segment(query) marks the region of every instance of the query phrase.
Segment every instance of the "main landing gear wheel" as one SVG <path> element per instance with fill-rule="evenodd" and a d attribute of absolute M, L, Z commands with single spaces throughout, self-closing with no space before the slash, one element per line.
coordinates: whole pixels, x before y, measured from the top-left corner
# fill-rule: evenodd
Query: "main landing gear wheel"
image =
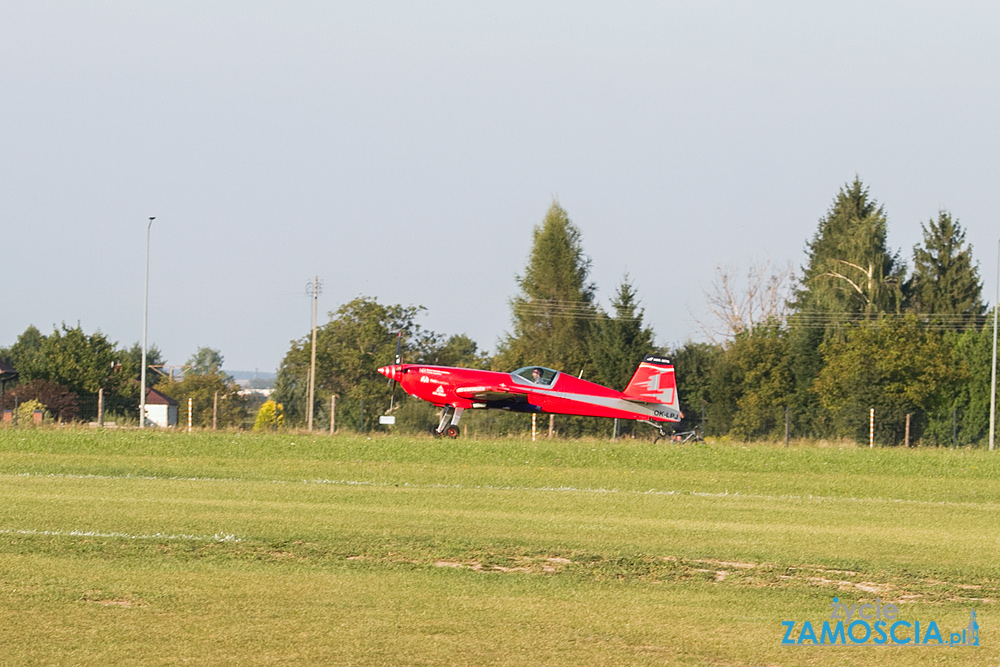
<path fill-rule="evenodd" d="M 458 423 L 465 408 L 457 408 L 446 405 L 442 407 L 441 418 L 439 424 L 436 428 L 432 429 L 432 433 L 437 437 L 445 435 L 453 439 L 458 437 L 459 433 Z"/>

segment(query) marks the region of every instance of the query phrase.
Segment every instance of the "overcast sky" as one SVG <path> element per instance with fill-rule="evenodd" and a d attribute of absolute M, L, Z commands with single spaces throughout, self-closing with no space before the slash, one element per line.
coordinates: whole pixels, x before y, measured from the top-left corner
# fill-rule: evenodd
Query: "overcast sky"
<path fill-rule="evenodd" d="M 221 350 L 227 370 L 275 370 L 292 340 L 308 335 L 312 309 L 305 285 L 318 273 L 323 284 L 320 316 L 359 295 L 428 308 L 420 324 L 443 334 L 466 333 L 489 351 L 510 327 L 509 300 L 527 261 L 533 228 L 556 199 L 579 228 L 604 307 L 628 271 L 661 345 L 696 339 L 716 265 L 803 264 L 805 245 L 842 185 L 858 175 L 888 212 L 890 241 L 908 260 L 927 220 L 946 208 L 964 224 L 980 265 L 987 301 L 994 301 L 1000 206 L 1000 5 L 990 2 L 568 2 L 131 2 L 0 1 L 0 346 L 8 346 L 32 323 L 47 334 L 60 322 L 102 332 L 125 347 L 141 338 L 146 221 L 153 215 L 148 337 L 177 365 L 203 345 Z"/>

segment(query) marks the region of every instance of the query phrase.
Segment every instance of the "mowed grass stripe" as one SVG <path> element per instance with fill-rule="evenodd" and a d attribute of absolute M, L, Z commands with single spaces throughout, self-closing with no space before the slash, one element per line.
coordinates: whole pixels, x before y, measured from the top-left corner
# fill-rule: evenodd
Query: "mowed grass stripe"
<path fill-rule="evenodd" d="M 138 456 L 4 452 L 0 445 L 0 474 L 67 474 L 124 477 L 233 479 L 298 483 L 309 479 L 392 485 L 436 485 L 490 488 L 551 488 L 741 494 L 771 497 L 824 497 L 852 499 L 887 499 L 925 503 L 1000 504 L 1000 467 L 994 465 L 995 456 L 981 461 L 962 452 L 917 451 L 896 453 L 891 466 L 877 473 L 861 471 L 871 463 L 848 453 L 860 469 L 844 471 L 841 463 L 828 472 L 759 471 L 759 461 L 742 471 L 707 468 L 697 470 L 632 467 L 577 467 L 564 465 L 542 466 L 520 463 L 503 466 L 482 463 L 472 458 L 461 464 L 399 462 L 391 460 L 361 460 L 293 459 L 262 456 L 259 460 L 197 457 Z M 926 466 L 925 456 L 950 464 L 933 468 Z M 317 457 L 331 453 L 317 445 Z M 650 449 L 649 456 L 658 461 L 658 452 Z M 523 450 L 523 444 L 514 443 L 510 447 Z M 720 459 L 727 458 L 725 450 L 720 449 Z M 956 468 L 955 462 L 969 464 Z M 922 474 L 912 474 L 911 466 Z M 705 456 L 692 448 L 692 454 Z"/>
<path fill-rule="evenodd" d="M 379 556 L 385 552 L 411 553 L 413 560 L 457 557 L 470 558 L 480 551 L 499 550 L 570 555 L 581 553 L 607 558 L 620 555 L 744 560 L 784 567 L 810 563 L 874 572 L 900 573 L 926 569 L 962 582 L 976 583 L 995 574 L 1000 560 L 1000 535 L 987 527 L 1000 523 L 1000 508 L 936 505 L 903 512 L 891 501 L 852 502 L 820 498 L 790 499 L 727 495 L 684 495 L 597 493 L 523 489 L 483 489 L 297 484 L 224 480 L 46 477 L 8 477 L 0 490 L 0 530 L 152 534 L 227 535 L 264 542 L 306 542 L 330 553 Z M 941 549 L 946 543 L 950 558 L 942 562 Z"/>
<path fill-rule="evenodd" d="M 327 479 L 323 478 L 305 479 L 272 479 L 266 480 L 242 479 L 234 477 L 196 477 L 170 474 L 96 473 L 82 473 L 25 472 L 21 473 L 0 473 L 0 479 L 7 477 L 25 478 L 30 477 L 90 479 L 121 479 L 208 482 L 242 482 L 261 481 L 272 484 L 295 484 L 316 485 L 461 489 L 470 490 L 515 490 L 560 493 L 722 496 L 735 496 L 779 500 L 806 500 L 869 503 L 892 503 L 902 505 L 931 505 L 990 509 L 1000 507 L 1000 503 L 984 501 L 922 500 L 880 496 L 860 497 L 832 495 L 828 496 L 812 494 L 806 495 L 749 493 L 738 489 L 736 484 L 721 491 L 706 491 L 644 487 L 638 489 L 624 488 L 600 488 L 561 486 L 524 486 L 466 483 L 446 483 L 398 481 L 390 482 L 360 479 Z"/>

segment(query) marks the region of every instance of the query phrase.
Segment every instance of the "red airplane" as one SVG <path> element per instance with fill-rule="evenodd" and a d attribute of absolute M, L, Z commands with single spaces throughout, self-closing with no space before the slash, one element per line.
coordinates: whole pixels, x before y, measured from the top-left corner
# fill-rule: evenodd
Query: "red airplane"
<path fill-rule="evenodd" d="M 661 438 L 667 435 L 662 425 L 666 422 L 678 422 L 683 416 L 679 408 L 674 369 L 669 359 L 648 355 L 642 360 L 625 390 L 621 392 L 546 367 L 528 366 L 509 373 L 463 368 L 401 363 L 397 352 L 397 363 L 379 368 L 379 373 L 400 384 L 407 393 L 443 409 L 441 419 L 433 434 L 456 438 L 459 434 L 458 423 L 465 409 L 501 409 L 518 412 L 563 414 L 628 419 L 649 423 L 658 429 Z"/>

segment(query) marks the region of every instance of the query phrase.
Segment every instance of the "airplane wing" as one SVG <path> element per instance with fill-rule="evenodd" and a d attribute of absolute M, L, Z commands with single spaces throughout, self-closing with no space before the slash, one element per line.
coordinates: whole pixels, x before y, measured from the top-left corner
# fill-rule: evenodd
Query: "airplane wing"
<path fill-rule="evenodd" d="M 466 386 L 456 388 L 455 393 L 461 396 L 472 400 L 488 402 L 516 402 L 522 400 L 530 392 L 526 389 L 510 387 L 503 388 L 486 386 Z"/>

